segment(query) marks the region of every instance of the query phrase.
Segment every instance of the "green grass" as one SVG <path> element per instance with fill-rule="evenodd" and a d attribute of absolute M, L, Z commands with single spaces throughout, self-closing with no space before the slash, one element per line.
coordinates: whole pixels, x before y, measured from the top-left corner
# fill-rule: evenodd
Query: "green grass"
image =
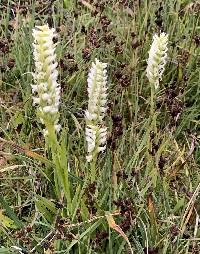
<path fill-rule="evenodd" d="M 186 254 L 200 253 L 199 206 L 200 171 L 199 164 L 200 152 L 199 148 L 200 90 L 200 37 L 199 2 L 179 0 L 159 1 L 148 0 L 136 1 L 98 1 L 99 5 L 90 0 L 92 7 L 97 9 L 97 13 L 92 13 L 88 7 L 79 1 L 44 1 L 40 6 L 39 1 L 0 1 L 1 14 L 0 37 L 0 137 L 7 141 L 0 142 L 0 253 L 20 253 L 10 246 L 18 246 L 28 253 L 96 253 L 119 254 L 130 252 L 130 247 L 123 237 L 113 229 L 107 220 L 106 213 L 120 212 L 112 216 L 116 224 L 120 226 L 130 242 L 133 253 Z M 58 38 L 57 54 L 59 62 L 63 62 L 59 67 L 59 81 L 62 87 L 62 101 L 60 109 L 62 132 L 59 138 L 59 152 L 56 160 L 47 148 L 42 132 L 43 126 L 39 123 L 31 98 L 32 71 L 34 66 L 32 54 L 32 27 L 47 23 L 57 28 Z M 89 179 L 89 166 L 86 162 L 86 146 L 84 136 L 85 123 L 84 112 L 87 106 L 87 74 L 92 62 L 95 58 L 108 63 L 109 85 L 109 108 L 106 121 L 109 130 L 107 151 L 98 157 L 96 183 L 91 183 Z M 154 125 L 150 113 L 150 86 L 146 76 L 146 61 L 154 33 L 162 30 L 169 34 L 168 61 L 161 85 L 155 100 Z M 70 167 L 68 178 L 69 188 L 64 180 L 59 187 L 61 194 L 56 193 L 53 174 L 56 167 L 60 167 L 63 179 L 68 180 L 64 176 Z M 47 161 L 35 156 L 27 156 L 29 150 L 46 157 Z M 122 117 L 121 121 L 112 120 L 116 113 Z M 14 146 L 12 141 L 25 149 Z"/>

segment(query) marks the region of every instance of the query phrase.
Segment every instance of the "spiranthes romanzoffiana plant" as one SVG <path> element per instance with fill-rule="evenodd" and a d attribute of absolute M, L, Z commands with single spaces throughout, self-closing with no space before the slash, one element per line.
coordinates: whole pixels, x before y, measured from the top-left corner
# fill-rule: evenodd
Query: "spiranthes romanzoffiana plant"
<path fill-rule="evenodd" d="M 66 165 L 68 165 L 67 157 L 60 145 L 56 133 L 60 130 L 59 119 L 59 115 L 60 93 L 61 88 L 57 81 L 58 73 L 56 69 L 58 64 L 56 60 L 55 48 L 56 46 L 53 41 L 53 38 L 56 37 L 54 28 L 49 28 L 47 24 L 42 26 L 37 26 L 33 31 L 34 42 L 33 45 L 34 50 L 33 52 L 35 63 L 35 71 L 33 75 L 35 83 L 32 87 L 33 99 L 33 104 L 38 106 L 38 115 L 41 121 L 45 126 L 44 132 L 49 149 L 52 154 L 52 159 L 55 166 L 54 169 L 54 176 L 55 192 L 58 198 L 60 198 L 62 192 L 64 193 L 66 198 L 69 205 L 69 211 L 70 209 L 71 200 L 70 185 L 68 179 L 68 172 L 66 169 Z"/>
<path fill-rule="evenodd" d="M 33 105 L 38 105 L 38 115 L 41 121 L 45 126 L 44 134 L 47 135 L 49 130 L 54 129 L 57 133 L 60 129 L 60 125 L 58 124 L 59 118 L 59 114 L 58 110 L 60 101 L 60 86 L 57 82 L 58 72 L 56 68 L 58 64 L 56 60 L 55 48 L 55 44 L 53 43 L 53 39 L 55 36 L 55 29 L 53 28 L 50 29 L 47 24 L 42 26 L 37 26 L 33 31 L 34 42 L 33 45 L 34 50 L 33 52 L 35 63 L 35 71 L 33 74 L 35 84 L 32 85 L 33 101 Z"/>
<path fill-rule="evenodd" d="M 106 144 L 107 128 L 104 126 L 103 121 L 107 109 L 106 105 L 107 99 L 107 69 L 106 71 L 107 63 L 102 63 L 97 59 L 95 59 L 95 62 L 93 62 L 89 73 L 87 83 L 88 81 L 88 98 L 89 96 L 88 104 L 88 108 L 85 113 L 86 125 L 86 129 L 85 133 L 86 137 L 88 154 L 86 158 L 88 162 L 95 161 L 99 152 L 106 150 Z"/>
<path fill-rule="evenodd" d="M 149 53 L 149 57 L 147 61 L 148 67 L 147 65 L 147 70 L 146 70 L 149 81 L 155 88 L 156 90 L 159 86 L 159 82 L 162 78 L 162 75 L 164 71 L 165 63 L 166 65 L 167 52 L 168 48 L 167 47 L 168 39 L 168 35 L 164 33 L 161 33 L 159 37 L 156 33 L 153 37 L 153 42 L 150 49 Z"/>

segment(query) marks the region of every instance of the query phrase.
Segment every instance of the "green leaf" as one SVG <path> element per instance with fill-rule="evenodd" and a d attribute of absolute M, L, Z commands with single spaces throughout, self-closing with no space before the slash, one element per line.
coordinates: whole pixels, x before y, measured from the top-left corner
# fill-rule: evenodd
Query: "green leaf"
<path fill-rule="evenodd" d="M 12 252 L 7 248 L 0 248 L 0 254 L 13 254 L 13 252 Z"/>
<path fill-rule="evenodd" d="M 87 206 L 85 204 L 85 200 L 83 199 L 81 199 L 81 216 L 83 220 L 87 220 L 89 217 L 89 212 Z"/>
<path fill-rule="evenodd" d="M 73 1 L 71 0 L 63 0 L 64 8 L 68 10 L 71 10 L 73 6 Z"/>
<path fill-rule="evenodd" d="M 54 203 L 47 199 L 38 195 L 36 195 L 36 199 L 35 203 L 37 208 L 42 215 L 48 222 L 52 223 L 56 214 L 56 210 L 57 211 Z"/>
<path fill-rule="evenodd" d="M 77 243 L 88 234 L 90 234 L 102 223 L 101 219 L 99 220 L 92 225 L 88 228 L 80 235 L 78 239 L 72 241 L 68 247 L 66 251 L 66 253 Z"/>
<path fill-rule="evenodd" d="M 16 112 L 14 116 L 12 118 L 12 122 L 14 127 L 17 128 L 18 126 L 19 125 L 23 123 L 24 122 L 24 118 L 22 114 L 23 113 Z"/>
<path fill-rule="evenodd" d="M 175 206 L 173 210 L 173 213 L 175 213 L 180 210 L 180 208 L 184 206 L 185 201 L 185 197 L 184 197 L 180 199 Z"/>
<path fill-rule="evenodd" d="M 5 227 L 16 229 L 17 227 L 14 222 L 14 221 L 10 219 L 10 218 L 5 215 L 4 215 L 2 210 L 0 210 L 0 224 L 1 224 Z"/>
<path fill-rule="evenodd" d="M 17 228 L 22 228 L 23 226 L 23 224 L 18 218 L 13 211 L 8 205 L 2 196 L 0 198 L 0 202 L 5 210 L 6 210 L 6 212 L 10 219 L 13 220 L 13 221 L 15 224 Z"/>
<path fill-rule="evenodd" d="M 76 213 L 78 201 L 80 192 L 81 188 L 80 190 L 80 186 L 81 185 L 77 186 L 75 194 L 72 201 L 72 212 L 75 213 Z"/>

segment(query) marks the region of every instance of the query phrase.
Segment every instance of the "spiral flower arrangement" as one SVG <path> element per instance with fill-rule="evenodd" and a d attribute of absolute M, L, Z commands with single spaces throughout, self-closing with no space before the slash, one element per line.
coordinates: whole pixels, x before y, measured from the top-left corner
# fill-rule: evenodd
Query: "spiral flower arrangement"
<path fill-rule="evenodd" d="M 33 75 L 35 83 L 32 87 L 33 99 L 33 105 L 38 105 L 38 113 L 41 123 L 45 125 L 44 134 L 48 136 L 48 129 L 53 126 L 54 129 L 57 133 L 60 129 L 60 125 L 58 124 L 59 118 L 59 112 L 58 112 L 60 101 L 60 86 L 57 82 L 58 72 L 56 68 L 58 64 L 56 60 L 55 47 L 56 46 L 53 42 L 53 38 L 55 37 L 55 29 L 53 28 L 50 29 L 47 24 L 42 26 L 38 26 L 34 29 L 32 34 L 34 38 L 33 49 L 34 49 L 33 53 L 35 62 L 35 72 Z"/>
<path fill-rule="evenodd" d="M 89 163 L 96 158 L 98 154 L 106 149 L 106 145 L 107 127 L 104 126 L 103 121 L 107 109 L 106 105 L 107 99 L 107 69 L 106 71 L 107 63 L 102 63 L 97 59 L 95 59 L 89 72 L 88 79 L 87 78 L 88 86 L 88 108 L 85 113 L 86 125 L 85 136 L 86 134 L 87 148 L 88 154 L 86 158 Z"/>
<path fill-rule="evenodd" d="M 146 74 L 147 72 L 147 77 L 149 80 L 149 82 L 155 86 L 155 90 L 159 88 L 159 81 L 162 80 L 162 75 L 165 69 L 167 54 L 167 50 L 168 50 L 167 46 L 168 42 L 168 35 L 164 33 L 161 33 L 159 37 L 156 33 L 153 37 L 153 42 L 150 49 L 149 53 L 149 57 L 147 61 L 148 66 L 147 67 Z"/>

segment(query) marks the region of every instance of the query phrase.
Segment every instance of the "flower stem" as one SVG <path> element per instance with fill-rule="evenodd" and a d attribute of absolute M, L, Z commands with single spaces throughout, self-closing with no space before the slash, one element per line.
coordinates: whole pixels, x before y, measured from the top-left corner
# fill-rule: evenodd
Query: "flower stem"
<path fill-rule="evenodd" d="M 93 158 L 92 162 L 90 163 L 91 169 L 91 182 L 94 182 L 96 178 L 96 166 L 97 156 L 96 154 Z"/>

